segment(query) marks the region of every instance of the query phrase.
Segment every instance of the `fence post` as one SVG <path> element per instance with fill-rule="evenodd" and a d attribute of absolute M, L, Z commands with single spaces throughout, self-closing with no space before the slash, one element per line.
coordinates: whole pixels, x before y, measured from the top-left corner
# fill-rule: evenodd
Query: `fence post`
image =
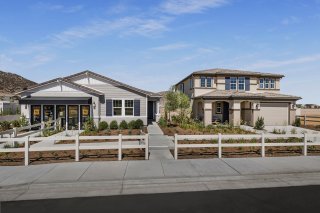
<path fill-rule="evenodd" d="M 75 161 L 78 162 L 79 162 L 79 153 L 80 155 L 79 150 L 79 134 L 76 135 L 75 144 Z"/>
<path fill-rule="evenodd" d="M 148 160 L 149 158 L 149 134 L 146 134 L 145 137 L 145 160 Z"/>
<path fill-rule="evenodd" d="M 264 157 L 265 157 L 265 135 L 263 132 L 261 135 L 261 156 Z"/>
<path fill-rule="evenodd" d="M 174 159 L 177 160 L 178 160 L 178 137 L 177 136 L 179 135 L 175 134 L 174 137 Z"/>
<path fill-rule="evenodd" d="M 222 136 L 220 132 L 218 135 L 218 158 L 222 158 Z"/>
<path fill-rule="evenodd" d="M 306 156 L 307 156 L 308 149 L 307 144 L 307 135 L 308 134 L 304 133 L 304 142 L 303 155 Z"/>
<path fill-rule="evenodd" d="M 13 128 L 13 137 L 16 138 L 17 136 L 17 128 L 15 128 L 17 127 Z"/>
<path fill-rule="evenodd" d="M 306 121 L 307 117 L 305 113 L 304 118 L 304 128 L 306 125 Z"/>
<path fill-rule="evenodd" d="M 118 150 L 118 160 L 121 161 L 122 159 L 122 134 L 119 134 L 119 140 L 118 147 L 119 145 Z"/>
<path fill-rule="evenodd" d="M 40 125 L 41 132 L 41 136 L 43 136 L 43 131 L 45 127 L 45 126 L 44 122 L 41 122 L 41 127 Z"/>
<path fill-rule="evenodd" d="M 27 136 L 25 142 L 25 166 L 28 166 L 29 164 L 29 140 L 30 136 Z"/>

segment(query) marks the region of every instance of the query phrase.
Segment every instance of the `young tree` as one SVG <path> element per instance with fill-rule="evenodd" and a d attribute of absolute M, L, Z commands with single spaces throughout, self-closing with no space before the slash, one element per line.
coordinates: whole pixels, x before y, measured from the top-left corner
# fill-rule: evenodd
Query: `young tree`
<path fill-rule="evenodd" d="M 171 113 L 179 108 L 179 102 L 178 93 L 174 91 L 174 89 L 175 88 L 171 87 L 170 91 L 168 91 L 165 95 L 165 110 L 169 115 L 167 116 L 169 121 L 171 120 Z"/>

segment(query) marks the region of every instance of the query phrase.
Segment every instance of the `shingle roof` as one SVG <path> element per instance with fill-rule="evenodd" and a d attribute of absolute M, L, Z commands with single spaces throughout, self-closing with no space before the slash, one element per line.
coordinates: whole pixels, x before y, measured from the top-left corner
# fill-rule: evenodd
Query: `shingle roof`
<path fill-rule="evenodd" d="M 273 99 L 292 100 L 298 100 L 302 98 L 300 97 L 277 93 L 266 92 L 262 93 L 257 93 L 243 92 L 235 91 L 227 90 L 229 91 L 223 90 L 217 90 L 213 91 L 197 97 L 198 98 L 209 99 L 218 98 L 223 99 L 221 98 L 228 99 L 237 99 L 241 98 L 248 99 Z"/>
<path fill-rule="evenodd" d="M 178 83 L 178 84 L 182 82 L 188 78 L 193 75 L 234 75 L 250 76 L 261 77 L 267 77 L 282 78 L 285 76 L 281 74 L 269 73 L 260 72 L 246 71 L 241 70 L 227 69 L 216 68 L 214 69 L 209 69 L 192 72 L 192 73 Z"/>
<path fill-rule="evenodd" d="M 58 78 L 53 79 L 39 84 L 35 86 L 31 87 L 26 90 L 19 92 L 21 93 L 16 93 L 18 94 L 46 85 L 50 84 L 54 82 L 60 81 L 68 83 L 83 90 L 96 94 L 103 95 L 103 93 L 101 92 L 85 86 L 72 82 L 72 79 L 79 76 L 86 74 L 93 76 L 95 76 L 105 80 L 117 86 L 126 88 L 152 97 L 161 97 L 161 95 L 157 93 L 155 93 L 148 91 L 142 90 L 131 86 L 112 79 L 107 77 L 88 70 L 87 70 L 69 76 Z"/>

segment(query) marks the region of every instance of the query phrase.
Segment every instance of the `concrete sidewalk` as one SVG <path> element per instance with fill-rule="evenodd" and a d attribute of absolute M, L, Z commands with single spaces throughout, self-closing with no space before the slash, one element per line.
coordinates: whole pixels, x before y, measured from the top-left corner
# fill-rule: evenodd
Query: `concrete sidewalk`
<path fill-rule="evenodd" d="M 19 200 L 92 196 L 169 192 L 190 191 L 197 191 L 219 189 L 253 188 L 283 186 L 311 185 L 320 184 L 320 157 L 284 157 L 280 158 L 262 158 L 228 159 L 170 160 L 131 161 L 109 162 L 93 162 L 65 163 L 41 165 L 35 165 L 27 167 L 0 167 L 0 200 Z"/>

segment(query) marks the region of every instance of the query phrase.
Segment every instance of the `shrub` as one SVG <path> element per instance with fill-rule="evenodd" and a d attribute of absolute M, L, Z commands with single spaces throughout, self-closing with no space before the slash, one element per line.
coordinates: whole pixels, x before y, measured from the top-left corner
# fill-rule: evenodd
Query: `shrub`
<path fill-rule="evenodd" d="M 143 121 L 140 119 L 139 119 L 135 121 L 136 129 L 141 129 L 144 125 Z"/>
<path fill-rule="evenodd" d="M 292 133 L 290 134 L 297 134 L 297 129 L 296 128 L 292 128 L 290 132 Z"/>
<path fill-rule="evenodd" d="M 258 130 L 263 130 L 265 126 L 264 122 L 264 118 L 262 117 L 258 117 L 257 121 L 255 123 L 255 127 L 254 128 Z"/>
<path fill-rule="evenodd" d="M 111 121 L 110 125 L 110 129 L 116 130 L 117 128 L 118 130 L 118 122 L 116 120 L 112 120 L 114 121 Z"/>
<path fill-rule="evenodd" d="M 96 131 L 96 126 L 94 122 L 93 118 L 89 118 L 84 124 L 84 130 L 85 132 L 89 132 Z"/>
<path fill-rule="evenodd" d="M 11 121 L 11 125 L 14 127 L 20 127 L 20 123 L 19 120 L 13 120 L 15 121 Z"/>
<path fill-rule="evenodd" d="M 293 126 L 300 127 L 301 125 L 301 119 L 300 118 L 296 118 L 293 124 Z"/>
<path fill-rule="evenodd" d="M 158 122 L 159 126 L 162 127 L 166 127 L 167 125 L 167 121 L 162 117 L 161 117 Z"/>
<path fill-rule="evenodd" d="M 128 123 L 124 120 L 122 121 L 121 122 L 119 126 L 120 129 L 125 130 L 123 129 L 128 129 Z"/>
<path fill-rule="evenodd" d="M 105 121 L 101 121 L 100 123 L 99 121 L 99 126 L 98 127 L 99 131 L 102 131 L 108 129 L 108 123 Z"/>
<path fill-rule="evenodd" d="M 135 129 L 136 123 L 134 120 L 130 121 L 128 124 L 128 128 L 131 129 Z"/>
<path fill-rule="evenodd" d="M 19 120 L 20 126 L 23 127 L 30 125 L 29 124 L 29 122 L 25 115 L 22 115 Z"/>
<path fill-rule="evenodd" d="M 10 122 L 6 121 L 2 121 L 1 123 L 0 121 L 0 127 L 1 131 L 5 131 L 9 129 L 10 129 L 11 125 Z"/>

